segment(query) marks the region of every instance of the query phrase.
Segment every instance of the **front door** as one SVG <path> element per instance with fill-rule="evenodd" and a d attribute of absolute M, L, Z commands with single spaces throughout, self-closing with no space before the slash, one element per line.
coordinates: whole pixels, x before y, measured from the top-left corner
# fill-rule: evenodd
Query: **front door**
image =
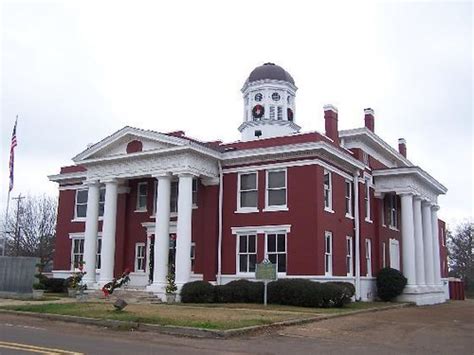
<path fill-rule="evenodd" d="M 176 234 L 170 234 L 169 237 L 170 238 L 169 243 L 168 266 L 168 273 L 174 273 L 175 271 L 176 246 Z M 149 284 L 153 283 L 154 265 L 154 247 L 155 239 L 153 235 L 150 239 L 150 254 L 148 259 L 149 261 Z"/>

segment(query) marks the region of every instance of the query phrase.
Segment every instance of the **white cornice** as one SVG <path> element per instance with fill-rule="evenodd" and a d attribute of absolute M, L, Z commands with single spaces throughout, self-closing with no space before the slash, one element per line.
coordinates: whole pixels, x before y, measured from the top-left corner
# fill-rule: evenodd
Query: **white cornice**
<path fill-rule="evenodd" d="M 245 128 L 250 127 L 256 127 L 268 125 L 281 126 L 288 126 L 292 129 L 296 131 L 298 134 L 301 129 L 301 127 L 292 121 L 261 119 L 263 120 L 255 121 L 247 121 L 242 123 L 238 128 L 239 132 L 242 132 Z M 273 137 L 268 137 L 271 138 L 275 138 Z"/>
<path fill-rule="evenodd" d="M 370 148 L 377 150 L 377 147 L 380 151 L 379 161 L 380 160 L 386 165 L 393 168 L 393 161 L 396 161 L 399 165 L 406 166 L 414 166 L 411 162 L 403 156 L 380 137 L 365 127 L 346 130 L 341 130 L 339 133 L 340 138 L 344 138 L 344 144 L 346 148 L 359 148 L 364 149 L 364 146 Z"/>
<path fill-rule="evenodd" d="M 81 172 L 63 173 L 48 176 L 48 179 L 53 182 L 57 182 L 59 183 L 64 182 L 69 180 L 72 181 L 77 181 L 85 179 L 87 174 L 85 171 Z"/>

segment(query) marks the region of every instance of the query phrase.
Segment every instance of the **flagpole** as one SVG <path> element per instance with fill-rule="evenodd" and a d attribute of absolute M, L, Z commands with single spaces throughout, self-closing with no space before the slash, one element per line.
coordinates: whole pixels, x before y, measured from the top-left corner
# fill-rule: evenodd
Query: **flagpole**
<path fill-rule="evenodd" d="M 8 218 L 9 211 L 10 195 L 11 191 L 10 189 L 8 190 L 7 199 L 6 210 L 5 215 L 5 219 L 3 235 L 2 250 L 2 256 L 5 256 L 6 240 L 7 236 L 7 232 Z"/>

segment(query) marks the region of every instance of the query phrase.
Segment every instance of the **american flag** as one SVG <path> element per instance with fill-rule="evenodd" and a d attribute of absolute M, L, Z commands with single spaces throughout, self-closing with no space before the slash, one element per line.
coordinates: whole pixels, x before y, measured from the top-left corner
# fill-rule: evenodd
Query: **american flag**
<path fill-rule="evenodd" d="M 16 132 L 18 116 L 17 114 L 15 124 L 13 129 L 11 141 L 10 152 L 9 168 L 10 172 L 9 179 L 9 191 L 13 190 L 14 182 L 14 150 L 17 145 L 17 141 Z"/>

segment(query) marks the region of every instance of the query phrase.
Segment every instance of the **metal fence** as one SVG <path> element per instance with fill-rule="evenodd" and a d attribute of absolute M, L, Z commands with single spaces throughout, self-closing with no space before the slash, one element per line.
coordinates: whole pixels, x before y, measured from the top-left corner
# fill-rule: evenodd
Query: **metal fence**
<path fill-rule="evenodd" d="M 0 256 L 0 295 L 3 293 L 32 293 L 32 286 L 35 281 L 36 265 L 40 261 L 39 258 L 33 257 L 12 257 Z"/>

